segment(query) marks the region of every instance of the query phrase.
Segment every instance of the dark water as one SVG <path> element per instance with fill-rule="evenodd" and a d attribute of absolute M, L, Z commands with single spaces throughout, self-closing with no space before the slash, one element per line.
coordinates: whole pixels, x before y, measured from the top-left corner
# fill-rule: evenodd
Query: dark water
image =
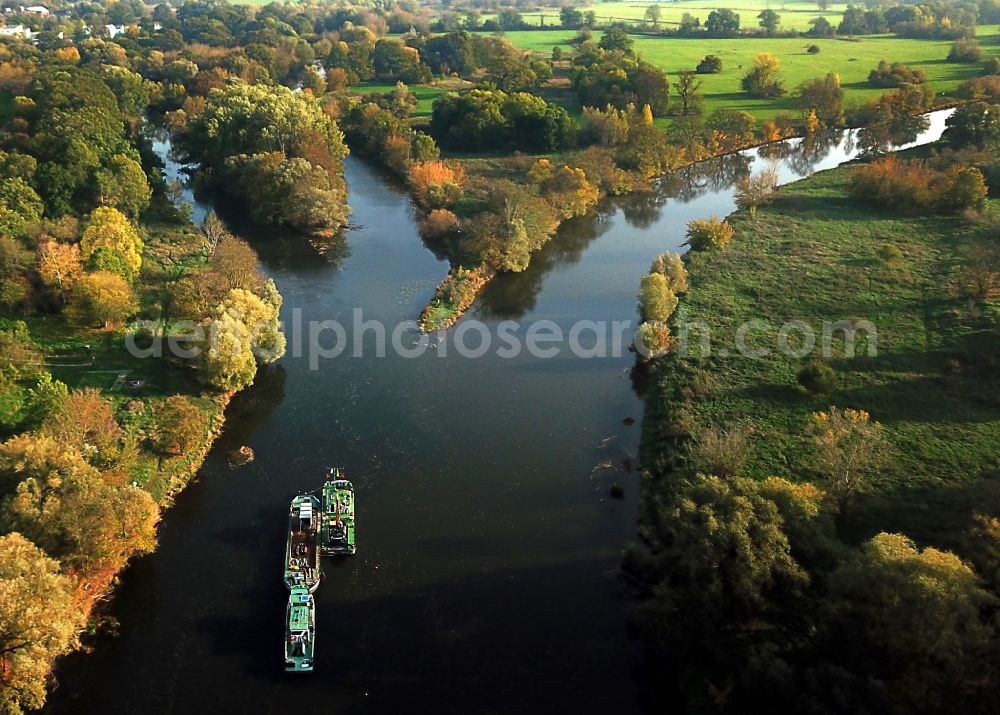
<path fill-rule="evenodd" d="M 321 360 L 316 370 L 292 353 L 260 373 L 256 384 L 232 401 L 226 429 L 198 476 L 164 517 L 157 553 L 136 561 L 125 574 L 111 611 L 121 623 L 118 637 L 101 637 L 94 652 L 64 659 L 49 710 L 58 713 L 268 713 L 320 706 L 323 712 L 639 712 L 639 646 L 627 635 L 627 593 L 616 574 L 622 550 L 634 533 L 640 479 L 635 469 L 642 405 L 631 378 L 632 356 L 576 358 L 564 343 L 554 359 L 531 356 L 465 358 L 450 345 L 448 355 L 374 357 L 375 339 L 369 334 L 367 356 Z M 500 321 L 529 323 L 548 319 L 567 332 L 576 321 L 634 321 L 637 282 L 657 252 L 680 249 L 687 220 L 732 211 L 732 182 L 757 160 L 753 151 L 665 181 L 657 192 L 607 203 L 598 216 L 570 222 L 522 274 L 502 276 L 487 288 L 470 317 L 484 321 L 495 338 Z M 392 327 L 417 315 L 448 268 L 419 238 L 406 195 L 359 160 L 349 159 L 347 173 L 354 223 L 344 242 L 323 246 L 243 225 L 238 214 L 223 214 L 254 246 L 285 299 L 284 320 L 340 320 L 352 340 L 352 309 Z M 317 488 L 326 465 L 345 466 L 358 491 L 358 555 L 324 562 L 326 578 L 318 592 L 318 670 L 308 677 L 285 676 L 281 656 L 285 592 L 280 575 L 287 503 L 296 492 Z M 778 160 L 784 181 L 842 162 L 869 143 L 855 135 L 809 146 L 791 141 Z M 256 451 L 256 461 L 234 471 L 226 466 L 226 453 L 246 443 Z M 941 112 L 922 130 L 921 141 L 937 138 L 944 124 Z M 625 487 L 624 501 L 607 497 L 613 482 Z M 465 343 L 474 348 L 481 338 L 471 331 Z"/>

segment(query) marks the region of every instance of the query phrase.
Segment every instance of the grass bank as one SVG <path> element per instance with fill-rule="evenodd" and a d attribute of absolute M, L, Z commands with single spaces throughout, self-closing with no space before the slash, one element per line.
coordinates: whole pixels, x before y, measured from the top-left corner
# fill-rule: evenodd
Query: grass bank
<path fill-rule="evenodd" d="M 647 469 L 665 479 L 677 454 L 677 438 L 715 424 L 749 429 L 752 445 L 745 472 L 758 478 L 774 475 L 816 480 L 811 443 L 804 437 L 811 414 L 832 405 L 866 410 L 884 426 L 893 456 L 882 470 L 876 492 L 859 502 L 847 527 L 858 539 L 880 530 L 901 531 L 916 538 L 946 545 L 968 524 L 972 509 L 986 501 L 1000 507 L 1000 372 L 1000 300 L 974 301 L 965 296 L 958 276 L 965 255 L 977 245 L 995 241 L 986 221 L 971 226 L 956 216 L 902 216 L 859 204 L 846 197 L 851 167 L 842 167 L 783 188 L 775 205 L 759 211 L 755 220 L 742 211 L 730 218 L 737 236 L 725 251 L 689 255 L 691 290 L 683 297 L 678 314 L 691 323 L 703 323 L 711 333 L 712 355 L 699 357 L 698 332 L 691 332 L 692 357 L 668 356 L 654 368 L 644 422 L 643 459 Z M 835 391 L 815 398 L 799 388 L 795 375 L 807 360 L 785 356 L 776 350 L 779 327 L 799 319 L 821 334 L 823 322 L 860 319 L 868 320 L 877 328 L 877 355 L 869 358 L 863 338 L 855 358 L 844 357 L 843 342 L 835 340 L 831 365 L 838 373 Z M 737 329 L 753 319 L 766 323 L 750 331 L 750 346 L 770 349 L 766 358 L 746 358 L 735 351 Z M 902 255 L 888 263 L 878 256 L 885 245 L 897 246 Z M 984 214 L 998 216 L 1000 201 L 990 200 Z"/>

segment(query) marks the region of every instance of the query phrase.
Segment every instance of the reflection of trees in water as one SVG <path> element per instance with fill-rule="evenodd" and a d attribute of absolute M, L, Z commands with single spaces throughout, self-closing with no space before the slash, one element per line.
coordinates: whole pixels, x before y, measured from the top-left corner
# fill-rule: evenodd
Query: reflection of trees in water
<path fill-rule="evenodd" d="M 701 165 L 708 190 L 716 192 L 730 189 L 742 178 L 750 174 L 750 167 L 753 157 L 742 153 L 735 153 L 706 162 Z"/>
<path fill-rule="evenodd" d="M 887 123 L 862 128 L 857 131 L 855 143 L 860 158 L 871 159 L 886 153 L 897 147 L 914 142 L 929 128 L 930 121 L 928 116 L 923 115 L 906 118 Z"/>
<path fill-rule="evenodd" d="M 343 232 L 339 232 L 331 237 L 308 237 L 308 242 L 327 262 L 335 268 L 339 269 L 343 263 L 350 255 L 350 248 L 347 240 Z"/>
<path fill-rule="evenodd" d="M 670 197 L 661 191 L 659 186 L 654 186 L 651 190 L 642 192 L 629 194 L 616 198 L 615 203 L 621 211 L 627 223 L 636 228 L 645 229 L 658 219 L 664 206 Z"/>
<path fill-rule="evenodd" d="M 752 157 L 741 153 L 736 153 L 703 162 L 680 169 L 662 178 L 656 185 L 657 191 L 663 199 L 672 199 L 681 203 L 687 203 L 700 197 L 707 193 L 727 190 L 732 187 L 743 177 L 749 174 Z M 665 200 L 659 203 L 661 209 Z"/>
<path fill-rule="evenodd" d="M 844 135 L 843 131 L 833 131 L 829 130 L 815 133 L 796 142 L 789 143 L 790 150 L 784 160 L 789 168 L 800 176 L 807 176 L 813 173 L 817 165 L 829 155 L 831 151 L 839 145 Z"/>
<path fill-rule="evenodd" d="M 269 419 L 274 411 L 284 399 L 287 376 L 284 367 L 280 365 L 260 365 L 253 383 L 250 387 L 239 392 L 232 399 L 226 411 L 226 423 L 224 431 L 218 442 L 218 448 L 226 452 L 246 444 L 261 425 Z"/>
<path fill-rule="evenodd" d="M 608 212 L 616 207 L 614 202 L 604 202 L 598 215 L 589 215 L 569 220 L 561 226 L 554 237 L 532 256 L 528 269 L 520 273 L 501 273 L 484 288 L 476 305 L 477 316 L 484 319 L 513 320 L 522 318 L 525 313 L 533 309 L 545 278 L 555 267 L 576 264 L 581 258 L 585 249 L 609 228 Z"/>

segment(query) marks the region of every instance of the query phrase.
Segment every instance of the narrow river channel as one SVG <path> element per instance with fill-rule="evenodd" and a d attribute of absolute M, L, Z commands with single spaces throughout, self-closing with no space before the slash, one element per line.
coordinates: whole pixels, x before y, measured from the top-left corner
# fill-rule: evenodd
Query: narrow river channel
<path fill-rule="evenodd" d="M 100 638 L 94 651 L 62 661 L 50 713 L 276 713 L 318 709 L 325 713 L 446 712 L 463 713 L 640 712 L 636 675 L 642 649 L 628 636 L 626 588 L 616 575 L 622 550 L 635 533 L 640 482 L 636 465 L 642 410 L 631 355 L 580 358 L 562 343 L 556 357 L 497 355 L 500 321 L 518 321 L 520 341 L 533 321 L 550 320 L 566 333 L 579 321 L 625 321 L 635 322 L 637 283 L 659 251 L 682 250 L 686 221 L 733 210 L 732 184 L 740 174 L 775 160 L 786 182 L 854 157 L 866 140 L 852 132 L 808 147 L 795 139 L 778 149 L 746 152 L 663 181 L 655 193 L 606 202 L 599 214 L 567 224 L 524 273 L 496 278 L 468 317 L 488 326 L 494 347 L 480 358 L 463 357 L 449 336 L 445 358 L 435 346 L 419 357 L 377 356 L 375 335 L 368 331 L 363 357 L 352 357 L 354 308 L 389 328 L 416 317 L 448 265 L 419 239 L 409 198 L 399 187 L 356 157 L 346 161 L 354 230 L 323 254 L 302 238 L 244 225 L 234 213 L 220 212 L 253 246 L 284 297 L 283 320 L 340 320 L 350 347 L 311 369 L 307 346 L 260 373 L 256 384 L 232 401 L 225 430 L 200 473 L 163 518 L 158 551 L 130 566 L 112 604 L 119 635 Z M 297 493 L 318 488 L 327 465 L 344 466 L 358 491 L 358 555 L 324 564 L 325 578 L 318 592 L 317 672 L 295 679 L 282 673 L 281 647 L 285 598 L 281 569 L 288 500 Z M 937 112 L 908 141 L 923 143 L 939 138 L 947 112 Z M 227 466 L 226 453 L 242 445 L 252 446 L 257 460 L 236 470 Z M 484 336 L 470 330 L 465 344 L 475 348 Z M 608 497 L 614 483 L 624 486 L 624 500 Z M 579 338 L 585 348 L 594 342 L 592 331 Z M 196 220 L 208 209 L 195 201 Z"/>

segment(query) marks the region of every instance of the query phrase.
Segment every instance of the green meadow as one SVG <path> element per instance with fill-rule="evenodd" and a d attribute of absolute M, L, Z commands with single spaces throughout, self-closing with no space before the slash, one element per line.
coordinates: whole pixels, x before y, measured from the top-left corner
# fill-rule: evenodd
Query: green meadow
<path fill-rule="evenodd" d="M 851 167 L 824 172 L 782 188 L 774 205 L 761 209 L 755 219 L 743 211 L 729 217 L 737 233 L 727 250 L 689 254 L 690 290 L 681 300 L 686 322 L 707 326 L 714 347 L 712 357 L 669 358 L 658 366 L 647 406 L 643 463 L 660 465 L 673 447 L 664 427 L 684 418 L 696 429 L 711 424 L 747 427 L 753 436 L 747 473 L 757 478 L 778 474 L 814 479 L 814 453 L 805 434 L 811 414 L 834 405 L 866 410 L 883 425 L 894 452 L 873 495 L 861 501 L 853 519 L 862 536 L 871 536 L 871 525 L 932 541 L 963 531 L 974 508 L 988 499 L 1000 504 L 1000 418 L 996 361 L 1000 356 L 999 301 L 973 302 L 958 288 L 961 266 L 968 251 L 990 241 L 999 201 L 990 199 L 983 215 L 995 217 L 972 226 L 956 216 L 903 215 L 862 204 L 847 197 Z M 795 375 L 807 360 L 784 355 L 774 348 L 779 325 L 800 319 L 820 332 L 822 322 L 867 319 L 877 329 L 877 355 L 868 354 L 866 338 L 859 338 L 857 356 L 849 359 L 838 341 L 829 362 L 838 374 L 833 393 L 812 397 L 798 386 Z M 751 348 L 765 346 L 771 351 L 763 358 L 744 357 L 732 350 L 737 329 L 753 318 L 769 325 L 753 333 Z M 887 264 L 878 253 L 887 244 L 899 249 L 899 259 Z M 699 335 L 692 335 L 689 345 L 699 346 Z"/>
<path fill-rule="evenodd" d="M 429 117 L 431 113 L 433 100 L 450 90 L 446 87 L 425 85 L 413 85 L 408 88 L 417 96 L 417 104 L 412 114 L 413 117 Z M 364 95 L 375 93 L 388 93 L 393 91 L 396 83 L 383 83 L 376 81 L 371 81 L 351 86 L 351 91 L 357 94 Z"/>
<path fill-rule="evenodd" d="M 669 38 L 635 36 L 635 49 L 644 59 L 670 74 L 693 69 L 705 55 L 714 54 L 723 58 L 724 70 L 717 75 L 701 75 L 706 112 L 724 108 L 748 111 L 762 120 L 783 112 L 795 112 L 793 91 L 800 83 L 832 71 L 840 75 L 847 102 L 879 96 L 887 90 L 868 87 L 867 76 L 880 60 L 900 61 L 926 72 L 929 82 L 939 94 L 951 93 L 962 83 L 980 72 L 982 64 L 956 64 L 945 61 L 952 42 L 896 38 L 891 34 L 850 39 L 772 38 L 719 39 L 715 38 Z M 740 81 L 756 54 L 770 52 L 780 60 L 788 96 L 775 99 L 750 99 L 740 91 Z M 568 42 L 576 33 L 568 30 L 511 32 L 505 35 L 510 41 L 526 50 L 549 54 L 554 46 L 572 50 Z M 997 37 L 991 27 L 991 34 L 980 33 L 985 59 L 992 54 L 1000 54 Z M 818 54 L 807 53 L 807 46 L 814 43 L 821 49 Z"/>
<path fill-rule="evenodd" d="M 704 22 L 712 11 L 721 7 L 732 9 L 740 15 L 742 28 L 758 27 L 757 15 L 764 9 L 774 9 L 781 17 L 781 29 L 804 31 L 809 29 L 809 21 L 818 16 L 825 16 L 832 24 L 837 24 L 847 5 L 843 3 L 831 3 L 826 11 L 821 11 L 815 2 L 808 0 L 790 0 L 783 3 L 767 2 L 763 0 L 729 0 L 718 4 L 706 3 L 702 0 L 683 0 L 679 2 L 661 3 L 639 2 L 605 2 L 579 7 L 584 12 L 593 11 L 601 24 L 619 21 L 635 22 L 643 20 L 647 9 L 652 5 L 660 7 L 660 25 L 668 27 L 678 24 L 684 14 L 688 13 Z M 525 22 L 532 25 L 558 26 L 560 9 L 556 6 L 522 13 Z M 484 19 L 495 18 L 490 14 L 483 14 Z"/>

